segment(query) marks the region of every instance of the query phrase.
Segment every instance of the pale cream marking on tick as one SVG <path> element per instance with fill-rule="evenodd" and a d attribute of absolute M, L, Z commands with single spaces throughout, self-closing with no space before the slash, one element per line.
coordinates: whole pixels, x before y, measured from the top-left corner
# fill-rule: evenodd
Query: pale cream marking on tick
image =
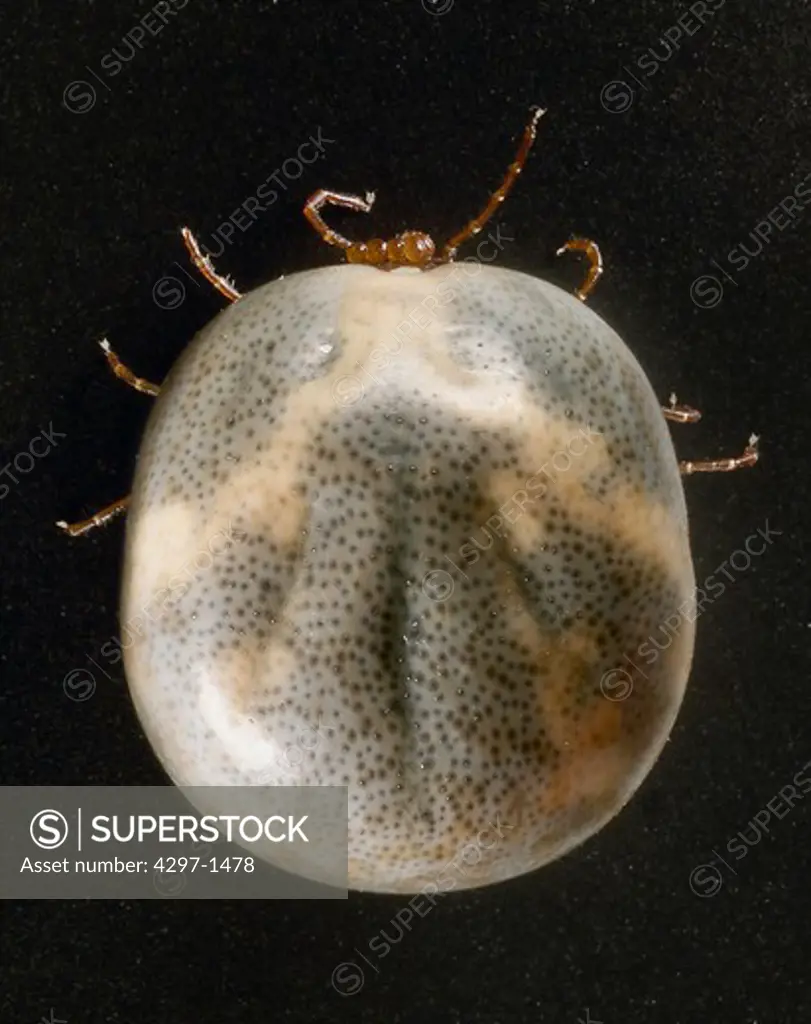
<path fill-rule="evenodd" d="M 358 403 L 362 403 L 367 391 L 394 384 L 409 389 L 418 386 L 424 395 L 442 396 L 442 411 L 450 416 L 457 414 L 479 427 L 498 427 L 511 423 L 515 403 L 524 387 L 516 380 L 506 380 L 502 389 L 494 386 L 495 376 L 465 370 L 449 355 L 446 332 L 448 318 L 442 306 L 427 300 L 437 298 L 443 268 L 429 275 L 421 274 L 398 276 L 377 272 L 347 285 L 338 312 L 338 333 L 342 340 L 341 352 L 324 377 L 305 383 L 288 398 L 284 411 L 272 433 L 269 450 L 260 461 L 272 472 L 288 473 L 285 485 L 294 487 L 296 470 L 300 471 L 313 436 L 340 407 L 336 400 L 336 386 L 346 377 L 354 378 L 363 390 Z"/>
<path fill-rule="evenodd" d="M 553 415 L 540 408 L 526 390 L 518 410 L 507 408 L 503 410 L 503 428 L 509 430 L 521 450 L 518 457 L 521 465 L 529 469 L 529 479 L 538 489 L 541 485 L 553 491 L 558 480 L 584 481 L 594 474 L 607 472 L 611 467 L 605 437 L 585 423 L 575 424 L 565 418 Z"/>
<path fill-rule="evenodd" d="M 546 779 L 536 803 L 536 814 L 546 822 L 557 814 L 565 815 L 570 814 L 585 803 L 614 805 L 619 795 L 628 782 L 628 758 L 620 746 L 609 749 L 580 749 L 576 754 L 568 753 L 564 755 L 558 768 Z"/>
<path fill-rule="evenodd" d="M 533 809 L 527 813 L 532 818 L 564 810 L 582 800 L 601 799 L 616 791 L 627 769 L 628 757 L 623 748 L 623 707 L 595 694 L 584 710 L 578 710 L 577 703 L 599 665 L 599 651 L 595 631 L 581 624 L 563 632 L 542 629 L 526 608 L 519 608 L 509 618 L 509 628 L 517 643 L 530 650 L 530 659 L 545 671 L 537 677 L 536 688 L 539 720 L 544 731 L 558 751 L 559 763 L 551 774 L 541 770 L 531 790 Z"/>
<path fill-rule="evenodd" d="M 143 617 L 157 595 L 168 587 L 170 582 L 193 566 L 202 549 L 200 539 L 205 534 L 200 531 L 201 524 L 199 515 L 187 503 L 174 501 L 164 504 L 152 504 L 140 510 L 134 537 L 130 542 L 129 562 L 130 568 L 122 611 L 125 621 L 133 620 L 137 616 Z"/>
<path fill-rule="evenodd" d="M 305 423 L 290 424 L 290 435 L 260 458 L 234 468 L 226 484 L 218 488 L 216 510 L 208 525 L 209 530 L 222 529 L 222 524 L 231 519 L 237 522 L 241 530 L 268 537 L 279 546 L 287 547 L 300 541 L 307 514 L 307 504 L 297 491 L 301 478 L 301 451 L 309 441 L 310 429 Z"/>
<path fill-rule="evenodd" d="M 432 321 L 422 326 L 408 322 L 414 330 L 406 338 L 398 329 L 426 293 L 423 276 L 399 278 L 393 288 L 391 276 L 376 271 L 372 276 L 347 286 L 338 314 L 339 332 L 344 341 L 341 354 L 324 377 L 306 383 L 288 397 L 284 410 L 270 436 L 268 448 L 255 460 L 231 470 L 227 483 L 217 489 L 217 506 L 210 526 L 215 526 L 228 515 L 244 516 L 248 527 L 260 527 L 281 543 L 290 543 L 300 534 L 306 514 L 305 503 L 296 496 L 297 487 L 303 483 L 304 470 L 314 435 L 340 410 L 335 391 L 336 384 L 348 376 L 359 378 L 364 386 L 374 386 L 376 372 L 383 372 L 378 365 L 373 370 L 366 365 L 375 358 L 381 363 L 401 361 L 417 349 L 422 355 L 439 345 L 439 326 Z"/>
<path fill-rule="evenodd" d="M 525 400 L 520 412 L 518 429 L 511 423 L 503 424 L 523 450 L 518 456 L 522 469 L 498 469 L 486 475 L 484 483 L 485 493 L 501 523 L 501 527 L 524 553 L 536 552 L 544 539 L 543 515 L 548 507 L 549 497 L 559 495 L 564 501 L 577 485 L 582 492 L 582 485 L 594 472 L 605 473 L 609 464 L 604 437 L 584 427 L 573 426 L 565 419 L 545 413 Z"/>
<path fill-rule="evenodd" d="M 662 572 L 665 578 L 678 584 L 687 593 L 693 586 L 693 573 L 687 536 L 682 523 L 675 519 L 665 506 L 637 486 L 626 483 L 617 484 L 607 496 L 601 499 L 589 493 L 583 481 L 574 473 L 561 473 L 557 478 L 555 496 L 562 503 L 570 522 L 589 533 L 613 539 L 620 550 Z"/>
<path fill-rule="evenodd" d="M 287 747 L 280 732 L 271 732 L 258 718 L 254 719 L 246 710 L 247 696 L 260 700 L 262 695 L 283 692 L 285 682 L 296 670 L 295 658 L 283 645 L 272 645 L 264 656 L 241 649 L 219 654 L 211 666 L 200 670 L 198 683 L 197 706 L 201 720 L 214 734 L 236 768 L 243 772 L 267 771 L 270 776 L 277 767 L 281 777 L 285 770 L 284 755 Z"/>
<path fill-rule="evenodd" d="M 570 522 L 589 533 L 615 540 L 617 546 L 676 586 L 684 602 L 688 601 L 695 585 L 688 538 L 683 525 L 665 507 L 639 488 L 626 483 L 620 484 L 604 499 L 599 499 L 587 489 L 589 473 L 594 469 L 604 473 L 607 454 L 602 438 L 597 434 L 580 456 L 573 458 L 570 469 L 557 472 L 552 469 L 538 477 L 549 491 L 537 491 L 515 470 L 502 471 L 489 475 L 489 491 L 494 507 L 502 513 L 511 508 L 512 516 L 502 514 L 503 526 L 511 540 L 526 553 L 538 550 L 549 537 L 544 528 L 544 515 L 550 496 L 560 501 Z M 677 632 L 671 643 L 668 658 L 682 668 L 674 673 L 674 690 L 684 690 L 691 659 L 694 627 L 685 614 L 681 615 Z M 578 433 L 558 422 L 552 424 L 550 432 L 556 451 L 569 450 Z M 520 515 L 515 511 L 520 503 Z"/>
<path fill-rule="evenodd" d="M 396 386 L 411 390 L 416 384 L 426 398 L 442 396 L 442 415 L 457 416 L 477 430 L 509 430 L 518 436 L 529 456 L 525 461 L 536 472 L 559 454 L 569 451 L 577 472 L 584 474 L 605 458 L 604 443 L 592 433 L 584 440 L 585 431 L 539 410 L 519 377 L 519 366 L 511 377 L 501 372 L 479 373 L 464 369 L 450 356 L 447 315 L 440 298 L 448 267 L 427 273 L 396 275 L 376 272 L 353 281 L 346 287 L 338 313 L 338 334 L 343 340 L 341 354 L 324 377 L 306 383 L 288 397 L 285 409 L 271 434 L 269 447 L 257 460 L 232 470 L 227 485 L 217 489 L 218 508 L 212 526 L 224 519 L 225 509 L 234 510 L 234 495 L 240 495 L 248 523 L 268 530 L 277 542 L 292 543 L 304 524 L 306 509 L 303 502 L 294 497 L 314 436 L 340 408 L 336 398 L 336 386 L 348 376 L 359 383 L 361 405 L 368 390 Z"/>

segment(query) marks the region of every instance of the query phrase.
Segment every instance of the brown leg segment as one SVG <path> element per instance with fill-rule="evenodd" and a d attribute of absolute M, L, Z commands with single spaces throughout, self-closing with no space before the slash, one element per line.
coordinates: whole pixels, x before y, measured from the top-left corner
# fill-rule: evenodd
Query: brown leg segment
<path fill-rule="evenodd" d="M 99 344 L 105 354 L 108 364 L 115 375 L 136 390 L 154 397 L 159 394 L 159 386 L 137 376 L 127 367 L 122 362 L 112 350 L 107 339 L 103 339 Z"/>
<path fill-rule="evenodd" d="M 675 394 L 671 394 L 669 401 L 669 406 L 661 408 L 665 419 L 682 424 L 695 423 L 699 421 L 702 415 L 700 411 L 694 408 L 687 406 L 678 405 Z"/>
<path fill-rule="evenodd" d="M 320 212 L 325 205 L 331 205 L 346 208 L 357 212 L 370 213 L 375 200 L 375 194 L 370 192 L 364 198 L 355 195 L 335 192 L 323 189 L 319 189 L 311 195 L 305 204 L 303 213 L 324 242 L 346 250 L 352 246 L 352 242 L 328 226 L 323 219 Z"/>
<path fill-rule="evenodd" d="M 757 463 L 759 456 L 757 444 L 759 439 L 756 435 L 752 435 L 742 455 L 738 457 L 713 460 L 704 460 L 695 462 L 689 461 L 683 461 L 678 464 L 683 475 L 690 475 L 701 472 L 705 473 L 728 472 L 753 466 Z"/>
<path fill-rule="evenodd" d="M 556 255 L 561 255 L 568 251 L 583 252 L 590 263 L 585 282 L 575 293 L 576 297 L 584 301 L 594 288 L 603 273 L 604 267 L 601 251 L 596 243 L 587 239 L 575 238 L 566 243 L 557 250 Z"/>
<path fill-rule="evenodd" d="M 210 257 L 204 255 L 192 233 L 187 227 L 183 227 L 181 233 L 193 264 L 207 281 L 211 284 L 227 299 L 232 302 L 241 298 L 241 294 L 228 279 L 217 274 L 212 265 Z"/>
<path fill-rule="evenodd" d="M 536 135 L 537 123 L 546 111 L 539 108 L 534 108 L 525 129 L 515 160 L 509 167 L 502 183 L 492 195 L 482 212 L 448 241 L 442 250 L 439 262 L 449 262 L 453 260 L 459 246 L 471 237 L 479 233 L 498 207 L 506 198 L 523 168 Z"/>
<path fill-rule="evenodd" d="M 103 525 L 125 511 L 128 506 L 130 498 L 128 496 L 109 505 L 85 520 L 70 524 L 64 521 L 57 521 L 57 526 L 73 537 L 79 536 L 95 528 Z"/>

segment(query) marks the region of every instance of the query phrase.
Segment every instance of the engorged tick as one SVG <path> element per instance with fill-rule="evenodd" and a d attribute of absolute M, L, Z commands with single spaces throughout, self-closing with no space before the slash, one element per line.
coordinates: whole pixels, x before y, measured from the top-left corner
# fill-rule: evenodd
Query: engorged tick
<path fill-rule="evenodd" d="M 407 231 L 388 241 L 352 242 L 325 225 L 321 211 L 329 204 L 369 213 L 373 198 L 319 190 L 305 203 L 305 216 L 327 242 L 345 250 L 348 264 L 294 274 L 242 295 L 214 269 L 187 228 L 182 234 L 197 269 L 231 302 L 191 343 L 160 388 L 135 376 L 103 341 L 112 372 L 138 390 L 158 397 L 140 449 L 128 520 L 121 609 L 122 645 L 131 694 L 147 735 L 171 778 L 177 785 L 349 785 L 349 885 L 363 890 L 417 892 L 432 884 L 468 850 L 452 887 L 480 886 L 529 872 L 568 851 L 612 819 L 644 778 L 663 747 L 680 705 L 693 653 L 695 586 L 680 473 L 725 471 L 755 464 L 756 438 L 739 458 L 678 463 L 665 422 L 695 423 L 700 413 L 674 401 L 662 409 L 643 371 L 620 337 L 583 303 L 603 270 L 596 244 L 575 238 L 558 250 L 585 254 L 588 274 L 574 297 L 541 279 L 488 265 L 453 262 L 458 248 L 481 231 L 521 173 L 543 111 L 533 110 L 514 161 L 482 212 L 440 248 L 422 231 Z M 305 850 L 267 846 L 262 855 L 293 872 L 322 877 Z M 125 498 L 65 531 L 81 535 L 125 509 Z"/>

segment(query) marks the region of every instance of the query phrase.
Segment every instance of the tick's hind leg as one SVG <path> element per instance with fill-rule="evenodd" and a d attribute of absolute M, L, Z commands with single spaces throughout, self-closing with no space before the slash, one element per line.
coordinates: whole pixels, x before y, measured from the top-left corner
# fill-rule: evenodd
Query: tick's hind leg
<path fill-rule="evenodd" d="M 576 297 L 584 301 L 594 288 L 602 275 L 604 268 L 601 252 L 597 243 L 587 239 L 575 238 L 566 243 L 558 249 L 556 255 L 561 255 L 568 251 L 583 252 L 589 261 L 589 267 L 585 281 L 575 292 Z"/>
<path fill-rule="evenodd" d="M 678 464 L 682 475 L 690 475 L 701 472 L 707 473 L 728 472 L 753 466 L 757 463 L 759 457 L 758 446 L 758 436 L 752 434 L 742 456 L 713 460 L 689 461 L 682 461 Z"/>
<path fill-rule="evenodd" d="M 233 303 L 241 297 L 241 293 L 233 285 L 228 278 L 222 277 L 214 270 L 210 257 L 204 255 L 197 241 L 188 227 L 183 227 L 181 233 L 193 264 L 207 281 L 211 284 L 227 299 Z"/>
<path fill-rule="evenodd" d="M 159 386 L 135 375 L 118 357 L 111 348 L 107 339 L 103 339 L 99 344 L 105 354 L 108 364 L 115 376 L 122 380 L 136 390 L 154 397 L 159 394 Z"/>
<path fill-rule="evenodd" d="M 679 405 L 675 394 L 671 394 L 668 407 L 662 407 L 662 409 L 665 419 L 682 424 L 695 423 L 699 421 L 702 415 L 699 410 L 688 406 Z"/>
<path fill-rule="evenodd" d="M 87 519 L 74 523 L 68 523 L 64 521 L 59 521 L 55 524 L 70 536 L 79 536 L 95 528 L 105 524 L 125 511 L 129 502 L 129 495 L 107 506 Z M 129 368 L 125 366 L 111 348 L 107 340 L 103 339 L 100 344 L 109 365 L 115 375 L 136 390 L 154 397 L 159 394 L 159 386 L 135 375 Z"/>
<path fill-rule="evenodd" d="M 64 521 L 59 521 L 55 524 L 69 535 L 74 537 L 79 536 L 95 528 L 103 525 L 124 512 L 128 506 L 130 498 L 127 496 L 107 506 L 85 520 L 70 524 Z"/>

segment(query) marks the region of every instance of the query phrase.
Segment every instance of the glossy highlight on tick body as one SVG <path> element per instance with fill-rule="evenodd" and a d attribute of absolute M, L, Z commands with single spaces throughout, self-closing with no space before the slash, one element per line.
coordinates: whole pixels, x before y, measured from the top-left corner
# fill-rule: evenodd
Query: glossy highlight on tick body
<path fill-rule="evenodd" d="M 644 677 L 636 675 L 620 700 L 605 681 L 695 590 L 681 475 L 737 469 L 758 459 L 754 439 L 739 458 L 678 463 L 666 422 L 694 423 L 699 413 L 674 401 L 663 409 L 629 347 L 584 302 L 604 269 L 597 244 L 576 238 L 560 249 L 584 256 L 588 273 L 575 295 L 524 273 L 455 260 L 457 250 L 481 231 L 522 172 L 542 111 L 534 110 L 504 180 L 479 215 L 441 246 L 422 231 L 354 243 L 328 226 L 323 213 L 331 205 L 369 214 L 374 199 L 318 189 L 304 210 L 323 240 L 347 253 L 348 263 L 291 275 L 243 295 L 215 270 L 187 228 L 183 235 L 196 266 L 231 304 L 194 339 L 160 388 L 134 376 L 106 345 L 104 352 L 115 374 L 157 399 L 140 451 L 132 496 L 65 530 L 79 535 L 129 507 L 121 614 L 126 672 L 135 706 L 157 756 L 179 786 L 347 786 L 349 795 L 349 884 L 384 893 L 424 891 L 484 834 L 455 887 L 482 886 L 532 871 L 566 852 L 602 827 L 634 793 L 660 753 L 681 703 L 692 659 L 695 626 L 687 618 Z M 298 851 L 272 853 L 275 864 L 317 878 L 320 867 Z"/>

